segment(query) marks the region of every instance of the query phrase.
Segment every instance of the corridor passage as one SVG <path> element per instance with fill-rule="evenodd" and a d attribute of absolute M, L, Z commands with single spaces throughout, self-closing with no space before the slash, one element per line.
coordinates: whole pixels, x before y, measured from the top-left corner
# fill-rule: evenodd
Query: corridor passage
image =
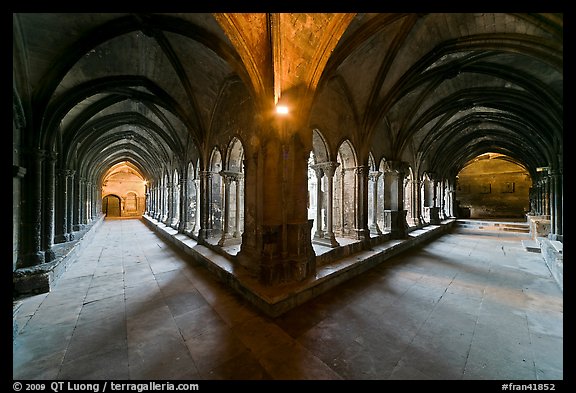
<path fill-rule="evenodd" d="M 265 316 L 212 276 L 207 270 L 164 242 L 139 219 L 106 219 L 98 230 L 92 243 L 84 248 L 50 293 L 25 298 L 16 317 L 19 331 L 13 342 L 13 379 L 104 379 L 108 380 L 173 379 L 203 380 L 210 379 L 292 379 L 508 380 L 555 380 L 563 378 L 563 296 L 539 253 L 526 252 L 521 245 L 522 236 L 465 231 L 455 231 L 390 259 L 373 269 L 276 318 Z"/>

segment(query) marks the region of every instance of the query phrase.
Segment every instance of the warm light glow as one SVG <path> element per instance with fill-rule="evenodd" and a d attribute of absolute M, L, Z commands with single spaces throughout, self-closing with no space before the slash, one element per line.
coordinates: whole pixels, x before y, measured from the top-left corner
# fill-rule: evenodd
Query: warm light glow
<path fill-rule="evenodd" d="M 289 110 L 287 106 L 283 105 L 277 105 L 276 108 L 276 112 L 281 115 L 284 115 L 288 114 Z"/>

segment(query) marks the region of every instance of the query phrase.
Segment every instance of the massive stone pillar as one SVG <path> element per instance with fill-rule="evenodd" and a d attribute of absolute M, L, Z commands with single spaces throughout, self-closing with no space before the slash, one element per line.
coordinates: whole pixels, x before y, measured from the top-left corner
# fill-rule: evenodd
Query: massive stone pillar
<path fill-rule="evenodd" d="M 245 227 L 241 249 L 238 255 L 238 261 L 257 275 L 261 283 L 268 285 L 299 281 L 315 273 L 315 257 L 311 241 L 311 223 L 307 216 L 308 182 L 308 159 L 312 142 L 311 130 L 294 129 L 293 126 L 279 120 L 278 122 L 261 122 L 260 140 L 247 146 L 245 164 Z"/>
<path fill-rule="evenodd" d="M 551 226 L 552 238 L 557 238 L 563 234 L 562 225 L 562 204 L 563 198 L 562 181 L 562 177 L 561 173 L 557 170 L 552 170 L 549 175 L 550 179 L 551 187 L 551 203 L 552 207 L 550 215 L 551 215 Z"/>
<path fill-rule="evenodd" d="M 56 175 L 56 171 L 55 167 L 57 158 L 57 153 L 49 153 L 46 165 L 46 174 L 44 204 L 44 217 L 43 222 L 44 226 L 43 239 L 43 246 L 45 257 L 45 261 L 48 262 L 55 259 L 53 248 L 55 236 L 55 195 Z"/>
<path fill-rule="evenodd" d="M 44 253 L 42 249 L 42 200 L 43 196 L 42 191 L 42 176 L 43 162 L 47 153 L 43 150 L 35 150 L 32 154 L 30 168 L 25 184 L 28 190 L 27 195 L 25 214 L 23 218 L 22 232 L 27 235 L 23 237 L 23 241 L 28 241 L 24 245 L 22 252 L 23 254 L 17 265 L 20 267 L 34 266 L 45 262 Z"/>

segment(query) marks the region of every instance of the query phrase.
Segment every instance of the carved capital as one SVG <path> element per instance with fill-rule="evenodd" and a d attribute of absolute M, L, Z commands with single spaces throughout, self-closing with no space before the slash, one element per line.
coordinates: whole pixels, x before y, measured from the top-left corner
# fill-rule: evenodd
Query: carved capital
<path fill-rule="evenodd" d="M 333 177 L 336 169 L 340 164 L 341 163 L 335 162 L 325 162 L 318 164 L 322 169 L 325 175 L 329 177 Z"/>
<path fill-rule="evenodd" d="M 354 171 L 356 175 L 361 175 L 368 174 L 369 172 L 369 167 L 365 166 L 358 166 L 354 168 Z"/>
<path fill-rule="evenodd" d="M 378 179 L 382 174 L 382 172 L 378 171 L 370 171 L 368 175 L 370 180 L 374 182 L 376 182 Z"/>

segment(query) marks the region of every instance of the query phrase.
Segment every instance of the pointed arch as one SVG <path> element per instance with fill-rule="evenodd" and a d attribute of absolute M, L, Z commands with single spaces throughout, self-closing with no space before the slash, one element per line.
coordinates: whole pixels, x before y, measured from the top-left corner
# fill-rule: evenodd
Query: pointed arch
<path fill-rule="evenodd" d="M 227 147 L 224 168 L 220 173 L 222 184 L 222 234 L 218 243 L 221 246 L 234 244 L 237 245 L 241 240 L 241 233 L 243 232 L 244 214 L 244 148 L 240 138 L 236 136 L 232 138 Z"/>
<path fill-rule="evenodd" d="M 209 175 L 211 179 L 211 187 L 205 191 L 209 193 L 209 206 L 207 206 L 209 218 L 210 237 L 219 235 L 222 231 L 222 201 L 223 189 L 222 191 L 223 183 L 220 174 L 223 168 L 222 155 L 218 147 L 215 146 L 212 150 L 209 162 Z"/>
<path fill-rule="evenodd" d="M 334 211 L 335 232 L 342 237 L 354 237 L 356 226 L 356 213 L 357 205 L 356 201 L 357 189 L 356 179 L 357 157 L 354 147 L 351 141 L 346 138 L 340 145 L 337 151 L 337 160 L 338 166 L 336 169 L 334 177 Z"/>

